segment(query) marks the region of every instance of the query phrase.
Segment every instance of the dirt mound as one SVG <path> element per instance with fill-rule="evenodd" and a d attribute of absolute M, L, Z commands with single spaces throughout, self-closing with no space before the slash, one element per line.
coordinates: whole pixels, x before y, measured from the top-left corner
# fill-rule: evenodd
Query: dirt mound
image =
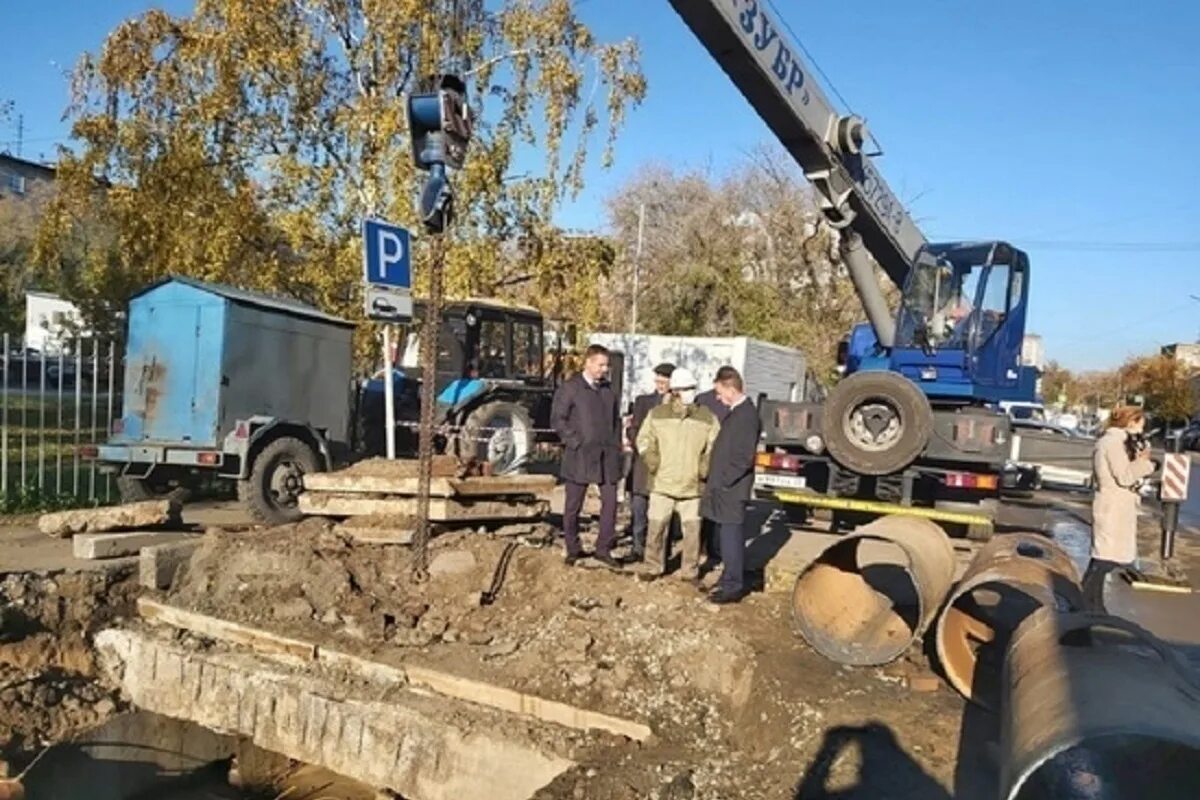
<path fill-rule="evenodd" d="M 96 669 L 89 643 L 91 635 L 117 617 L 130 613 L 134 591 L 132 570 L 100 573 L 62 573 L 56 574 L 12 573 L 0 580 L 0 758 L 52 744 L 99 724 L 118 709 L 117 698 L 110 690 L 96 682 Z"/>
<path fill-rule="evenodd" d="M 292 526 L 239 534 L 210 532 L 165 599 L 170 603 L 389 663 L 420 665 L 649 724 L 655 735 L 651 743 L 606 744 L 600 752 L 583 752 L 580 765 L 540 792 L 537 800 L 623 800 L 627 798 L 790 798 L 831 725 L 860 725 L 877 717 L 938 747 L 938 768 L 944 780 L 951 768 L 942 753 L 958 741 L 955 698 L 947 692 L 939 712 L 930 714 L 933 695 L 914 695 L 878 670 L 852 671 L 827 662 L 806 647 L 789 629 L 786 595 L 754 595 L 735 607 L 713 607 L 695 587 L 670 577 L 649 584 L 589 562 L 568 568 L 549 528 L 543 525 L 509 526 L 498 531 L 457 531 L 436 536 L 430 543 L 428 580 L 412 581 L 413 549 L 399 545 L 367 546 L 341 535 L 329 522 L 314 519 Z"/>

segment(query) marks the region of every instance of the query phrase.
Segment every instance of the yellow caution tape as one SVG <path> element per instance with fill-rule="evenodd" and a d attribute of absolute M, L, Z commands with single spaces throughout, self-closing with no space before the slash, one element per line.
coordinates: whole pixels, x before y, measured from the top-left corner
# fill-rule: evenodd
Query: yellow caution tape
<path fill-rule="evenodd" d="M 773 496 L 781 502 L 798 504 L 840 510 L 856 511 L 886 515 L 897 515 L 921 517 L 933 520 L 970 525 L 993 525 L 993 519 L 985 514 L 976 514 L 923 507 L 906 506 L 876 501 L 849 498 L 833 497 L 811 493 L 775 491 Z"/>

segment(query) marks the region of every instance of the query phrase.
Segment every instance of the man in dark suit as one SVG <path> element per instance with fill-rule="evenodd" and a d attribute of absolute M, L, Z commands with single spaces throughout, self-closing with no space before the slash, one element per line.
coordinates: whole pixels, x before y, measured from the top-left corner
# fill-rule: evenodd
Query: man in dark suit
<path fill-rule="evenodd" d="M 701 515 L 718 525 L 721 552 L 724 565 L 720 580 L 709 598 L 712 603 L 721 604 L 737 602 L 747 594 L 744 581 L 745 517 L 753 486 L 755 460 L 760 433 L 758 410 L 746 395 L 742 376 L 731 367 L 719 373 L 715 389 L 717 396 L 728 409 L 728 414 L 722 423 L 714 446 L 706 490 L 701 505 Z"/>
<path fill-rule="evenodd" d="M 631 423 L 626 435 L 633 449 L 633 460 L 629 485 L 633 542 L 629 559 L 640 563 L 644 558 L 648 522 L 649 482 L 645 463 L 638 453 L 636 444 L 638 432 L 649 413 L 664 402 L 670 395 L 669 380 L 675 368 L 673 364 L 663 362 L 654 368 L 654 391 L 637 397 L 632 404 Z"/>
<path fill-rule="evenodd" d="M 706 408 L 716 416 L 718 422 L 723 422 L 730 412 L 730 408 L 719 399 L 717 392 L 718 383 L 738 374 L 736 369 L 728 364 L 719 368 L 714 379 L 712 388 L 696 395 L 695 404 Z M 722 562 L 717 525 L 706 517 L 702 522 L 701 538 L 705 556 L 704 572 L 709 572 Z"/>
<path fill-rule="evenodd" d="M 593 558 L 613 568 L 622 566 L 610 553 L 615 537 L 617 502 L 617 485 L 623 475 L 619 410 L 618 400 L 608 380 L 609 353 L 602 345 L 592 345 L 587 348 L 582 372 L 562 384 L 555 394 L 552 406 L 552 425 L 565 445 L 561 465 L 561 476 L 565 484 L 563 523 L 567 565 L 573 565 L 584 556 L 578 534 L 578 521 L 589 485 L 598 485 L 601 498 L 600 533 Z"/>

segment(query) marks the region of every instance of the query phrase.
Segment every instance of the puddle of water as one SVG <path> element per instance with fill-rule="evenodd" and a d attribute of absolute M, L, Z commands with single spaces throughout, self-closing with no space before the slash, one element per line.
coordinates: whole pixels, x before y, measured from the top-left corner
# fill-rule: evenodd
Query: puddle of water
<path fill-rule="evenodd" d="M 1051 538 L 1068 554 L 1082 577 L 1089 563 L 1092 536 L 1090 526 L 1077 519 L 1060 519 L 1051 524 Z"/>

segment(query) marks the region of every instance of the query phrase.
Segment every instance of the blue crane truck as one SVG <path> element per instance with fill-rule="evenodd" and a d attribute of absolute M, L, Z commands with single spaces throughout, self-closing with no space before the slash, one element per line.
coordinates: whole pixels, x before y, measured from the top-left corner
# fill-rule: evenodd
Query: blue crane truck
<path fill-rule="evenodd" d="M 962 524 L 983 536 L 989 531 L 998 493 L 1010 477 L 1011 426 L 999 402 L 1034 399 L 1035 375 L 1019 365 L 1029 293 L 1030 266 L 1026 253 L 1004 241 L 929 243 L 872 161 L 881 152 L 862 118 L 834 107 L 800 57 L 800 49 L 761 0 L 668 0 L 673 8 L 804 171 L 827 222 L 838 234 L 840 260 L 861 301 L 871 329 L 870 339 L 854 335 L 853 361 L 822 403 L 760 402 L 764 433 L 756 483 L 760 491 L 787 503 L 869 514 L 910 514 Z M 900 290 L 898 309 L 892 309 L 878 270 Z"/>
<path fill-rule="evenodd" d="M 105 442 L 81 447 L 81 456 L 97 461 L 101 470 L 114 474 L 124 502 L 167 497 L 186 498 L 203 475 L 237 482 L 238 496 L 252 516 L 265 523 L 280 524 L 298 519 L 297 499 L 306 473 L 324 471 L 383 452 L 383 379 L 354 380 L 352 343 L 354 324 L 295 300 L 182 277 L 168 277 L 141 290 L 129 302 L 122 411 Z M 438 446 L 467 459 L 487 463 L 493 473 L 521 471 L 531 459 L 538 441 L 548 437 L 552 383 L 543 379 L 543 320 L 536 310 L 483 301 L 461 301 L 445 306 L 438 362 Z M 397 453 L 415 455 L 419 382 L 398 369 L 392 377 L 396 391 Z M 418 324 L 424 308 L 418 303 Z"/>

